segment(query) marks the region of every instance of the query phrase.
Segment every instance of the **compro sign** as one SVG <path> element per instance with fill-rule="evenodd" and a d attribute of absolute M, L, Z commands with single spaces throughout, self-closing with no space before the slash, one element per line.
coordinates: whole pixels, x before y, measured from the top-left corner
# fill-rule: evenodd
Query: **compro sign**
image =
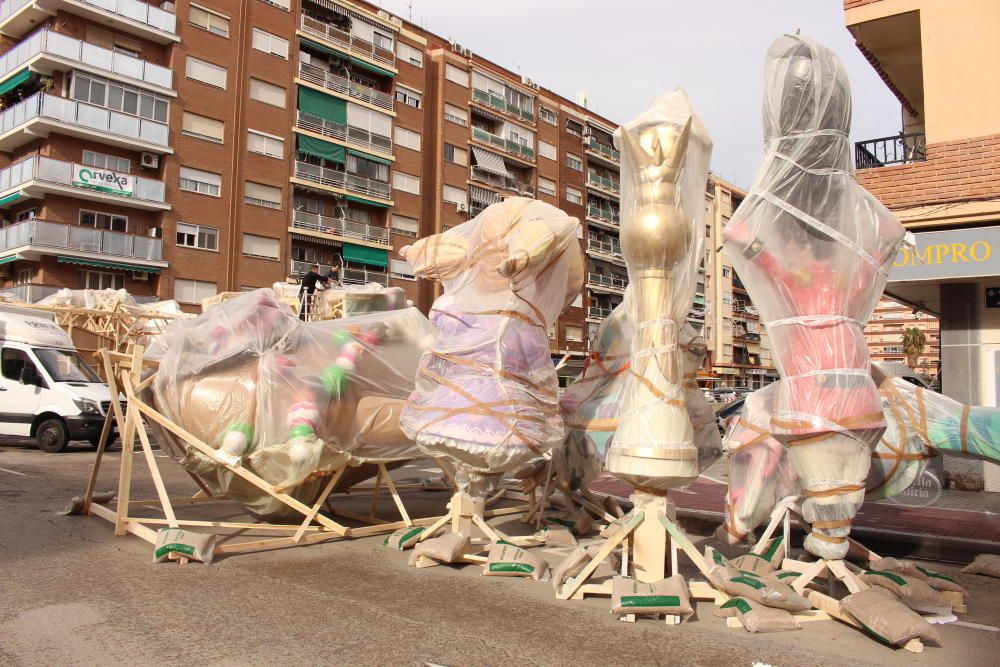
<path fill-rule="evenodd" d="M 134 177 L 131 175 L 90 166 L 73 164 L 72 185 L 78 187 L 86 188 L 110 194 L 132 197 L 134 193 Z"/>
<path fill-rule="evenodd" d="M 922 233 L 915 234 L 916 244 L 914 248 L 905 247 L 901 248 L 891 268 L 889 282 L 918 281 L 958 278 L 974 278 L 1000 275 L 1000 227 L 995 226 Z"/>

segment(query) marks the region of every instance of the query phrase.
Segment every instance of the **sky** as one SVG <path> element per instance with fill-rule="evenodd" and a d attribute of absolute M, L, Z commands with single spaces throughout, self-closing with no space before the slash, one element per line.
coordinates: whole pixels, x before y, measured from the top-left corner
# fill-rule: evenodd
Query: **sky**
<path fill-rule="evenodd" d="M 746 189 L 752 182 L 762 150 L 761 107 L 764 59 L 768 46 L 778 36 L 798 30 L 833 50 L 844 61 L 853 90 L 852 142 L 894 135 L 900 131 L 900 106 L 861 54 L 844 25 L 843 0 L 371 0 L 389 12 L 412 21 L 434 33 L 453 39 L 476 54 L 521 74 L 573 101 L 579 91 L 586 91 L 589 109 L 619 123 L 635 117 L 659 94 L 682 86 L 714 139 L 712 171 Z"/>

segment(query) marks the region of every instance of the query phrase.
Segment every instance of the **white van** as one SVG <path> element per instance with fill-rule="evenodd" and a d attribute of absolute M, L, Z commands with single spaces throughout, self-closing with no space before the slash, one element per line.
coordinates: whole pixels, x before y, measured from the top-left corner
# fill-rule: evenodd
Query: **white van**
<path fill-rule="evenodd" d="M 108 387 L 78 352 L 66 332 L 56 324 L 51 313 L 0 304 L 0 435 L 33 437 L 40 449 L 46 452 L 61 452 L 70 440 L 85 440 L 97 447 L 111 398 Z"/>

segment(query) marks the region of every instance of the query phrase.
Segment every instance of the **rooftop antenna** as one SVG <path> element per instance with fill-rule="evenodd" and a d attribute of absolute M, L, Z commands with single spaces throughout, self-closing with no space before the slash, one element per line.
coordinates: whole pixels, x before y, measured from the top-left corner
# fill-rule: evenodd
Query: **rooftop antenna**
<path fill-rule="evenodd" d="M 411 24 L 413 21 L 413 0 L 408 0 L 404 3 L 407 8 L 409 15 L 408 20 Z"/>

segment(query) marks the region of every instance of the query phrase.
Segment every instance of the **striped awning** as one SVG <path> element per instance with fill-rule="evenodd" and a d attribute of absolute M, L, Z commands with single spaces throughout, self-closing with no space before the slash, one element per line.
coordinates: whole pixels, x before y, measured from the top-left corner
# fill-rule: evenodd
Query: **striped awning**
<path fill-rule="evenodd" d="M 479 147 L 473 146 L 472 149 L 478 167 L 488 172 L 505 177 L 510 178 L 511 174 L 507 171 L 502 157 Z"/>
<path fill-rule="evenodd" d="M 470 201 L 484 204 L 488 206 L 502 201 L 502 197 L 497 193 L 491 190 L 477 186 L 471 184 L 469 191 L 469 197 Z"/>
<path fill-rule="evenodd" d="M 161 269 L 157 267 L 126 264 L 121 263 L 100 261 L 61 255 L 57 257 L 57 263 L 79 265 L 92 267 L 128 271 L 136 271 L 150 273 L 160 273 Z"/>

